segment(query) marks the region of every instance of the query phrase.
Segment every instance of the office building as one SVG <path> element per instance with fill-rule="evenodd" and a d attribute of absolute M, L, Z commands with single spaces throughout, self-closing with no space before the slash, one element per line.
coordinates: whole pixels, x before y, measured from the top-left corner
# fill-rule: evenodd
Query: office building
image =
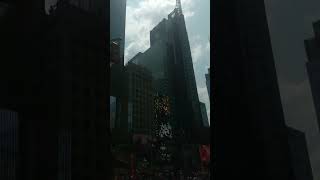
<path fill-rule="evenodd" d="M 110 0 L 110 40 L 117 40 L 120 45 L 120 53 L 121 63 L 123 66 L 124 62 L 124 52 L 125 38 L 125 34 L 126 14 L 126 1 L 128 0 Z"/>
<path fill-rule="evenodd" d="M 17 170 L 19 166 L 19 120 L 18 113 L 13 111 L 2 109 L 0 109 L 0 179 L 3 180 L 16 180 L 17 178 Z"/>
<path fill-rule="evenodd" d="M 110 0 L 110 40 L 113 41 L 120 46 L 120 49 L 116 59 L 118 59 L 117 62 L 110 67 L 110 92 L 109 90 L 110 96 L 117 97 L 116 107 L 117 111 L 116 112 L 115 129 L 121 131 L 128 130 L 129 123 L 128 115 L 129 108 L 128 93 L 127 95 L 128 89 L 126 80 L 126 76 L 124 64 L 124 54 L 125 32 L 125 28 L 126 6 L 126 0 Z"/>
<path fill-rule="evenodd" d="M 202 119 L 202 126 L 205 127 L 209 127 L 209 123 L 207 113 L 206 106 L 203 102 L 199 102 L 201 111 Z"/>
<path fill-rule="evenodd" d="M 42 180 L 47 179 L 69 179 L 70 175 L 73 179 L 110 179 L 108 166 L 109 162 L 109 122 L 106 121 L 107 107 L 106 71 L 107 63 L 106 41 L 107 33 L 105 22 L 94 13 L 89 13 L 69 4 L 59 4 L 50 16 L 45 16 L 44 7 L 41 1 L 32 1 L 32 3 L 26 2 L 18 3 L 10 10 L 15 11 L 0 29 L 1 34 L 5 34 L 0 42 L 1 48 L 6 50 L 1 55 L 0 78 L 2 86 L 0 90 L 0 108 L 5 108 L 17 112 L 19 116 L 19 161 L 19 167 L 16 173 L 18 179 Z"/>
<path fill-rule="evenodd" d="M 44 61 L 43 34 L 45 27 L 46 20 L 44 12 L 41 8 L 43 2 L 34 0 L 35 1 L 7 1 L 8 5 L 7 14 L 1 22 L 0 35 L 1 33 L 0 49 L 2 50 L 0 54 L 0 81 L 1 85 L 0 92 L 0 108 L 18 113 L 19 127 L 18 132 L 19 136 L 17 144 L 19 161 L 16 165 L 19 165 L 15 173 L 16 179 L 48 179 L 48 174 L 52 174 L 52 163 L 56 162 L 55 154 L 51 154 L 53 147 L 49 142 L 54 142 L 54 135 L 48 126 L 53 125 L 48 122 L 48 118 L 47 113 L 49 109 L 47 100 L 49 96 L 43 88 L 45 84 L 43 71 Z M 24 62 L 23 59 L 29 59 Z"/>
<path fill-rule="evenodd" d="M 170 123 L 174 128 L 186 130 L 186 135 L 188 136 L 189 129 L 196 127 L 200 127 L 202 123 L 201 113 L 198 96 L 192 60 L 189 41 L 183 13 L 182 12 L 181 4 L 177 0 L 177 7 L 168 15 L 168 19 L 164 19 L 155 27 L 150 31 L 150 48 L 143 53 L 139 53 L 136 57 L 133 58 L 135 63 L 146 67 L 152 74 L 154 82 L 153 85 L 156 92 L 160 94 L 168 96 L 170 100 L 171 114 L 171 118 Z"/>
<path fill-rule="evenodd" d="M 271 45 L 264 1 L 262 0 L 252 0 L 246 1 L 234 0 L 232 1 L 213 1 L 212 9 L 213 15 L 213 60 L 214 74 L 212 81 L 216 84 L 213 86 L 214 106 L 212 114 L 214 114 L 213 136 L 213 156 L 215 167 L 213 171 L 213 179 L 234 179 L 287 180 L 294 179 L 291 167 L 287 131 L 284 119 L 272 49 Z"/>
<path fill-rule="evenodd" d="M 311 168 L 307 145 L 306 138 L 304 133 L 295 129 L 288 127 L 288 136 L 291 156 L 292 166 L 294 173 L 295 180 L 313 180 L 312 170 Z"/>
<path fill-rule="evenodd" d="M 72 6 L 60 6 L 51 15 L 51 22 L 53 26 L 47 33 L 47 47 L 46 56 L 48 60 L 47 75 L 48 86 L 51 87 L 50 93 L 57 97 L 52 100 L 57 106 L 51 110 L 58 112 L 55 126 L 58 127 L 57 131 L 62 133 L 62 137 L 71 136 L 72 145 L 71 149 L 72 159 L 72 168 L 71 177 L 77 179 L 101 179 L 106 178 L 108 170 L 105 163 L 108 161 L 109 143 L 111 142 L 109 138 L 109 124 L 106 114 L 108 101 L 107 98 L 106 73 L 105 69 L 107 65 L 106 53 L 105 48 L 108 43 L 106 42 L 107 30 L 102 21 L 93 14 L 84 12 L 79 8 Z"/>
<path fill-rule="evenodd" d="M 152 74 L 144 67 L 135 64 L 130 62 L 126 66 L 126 70 L 128 81 L 127 79 L 128 85 L 128 96 L 129 100 L 132 104 L 132 125 L 131 132 L 135 134 L 145 134 L 150 135 L 152 130 L 153 118 L 153 97 L 152 78 Z"/>
<path fill-rule="evenodd" d="M 313 99 L 314 104 L 318 121 L 318 125 L 320 129 L 320 20 L 313 24 L 314 31 L 315 35 L 315 37 L 311 39 L 305 40 L 305 47 L 308 58 L 308 60 L 306 63 L 307 70 L 309 78 L 310 85 L 312 93 Z"/>

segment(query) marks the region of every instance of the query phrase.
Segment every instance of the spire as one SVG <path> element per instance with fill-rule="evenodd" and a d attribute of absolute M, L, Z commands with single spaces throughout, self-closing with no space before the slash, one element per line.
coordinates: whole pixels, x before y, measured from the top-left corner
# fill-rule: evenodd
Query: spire
<path fill-rule="evenodd" d="M 182 14 L 181 0 L 180 2 L 180 0 L 176 0 L 176 7 L 178 14 Z"/>

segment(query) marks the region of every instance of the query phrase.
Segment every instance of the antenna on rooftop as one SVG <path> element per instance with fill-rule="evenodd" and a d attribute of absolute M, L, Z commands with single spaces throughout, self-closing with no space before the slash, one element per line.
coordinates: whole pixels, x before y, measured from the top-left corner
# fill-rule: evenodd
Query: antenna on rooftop
<path fill-rule="evenodd" d="M 182 10 L 181 1 L 180 0 L 176 0 L 176 7 L 178 14 L 182 14 Z"/>

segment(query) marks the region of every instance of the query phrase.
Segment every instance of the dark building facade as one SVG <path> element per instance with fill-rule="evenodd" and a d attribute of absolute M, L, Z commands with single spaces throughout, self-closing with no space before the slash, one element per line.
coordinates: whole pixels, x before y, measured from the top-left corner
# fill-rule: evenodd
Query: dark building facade
<path fill-rule="evenodd" d="M 118 43 L 120 44 L 120 58 L 122 59 L 121 64 L 124 64 L 123 60 L 124 54 L 125 37 L 126 9 L 126 1 L 128 0 L 110 0 L 110 39 L 116 39 L 120 38 Z"/>
<path fill-rule="evenodd" d="M 318 125 L 320 129 L 320 77 L 320 20 L 313 24 L 315 36 L 315 38 L 311 39 L 305 40 L 305 44 L 306 52 L 308 57 L 308 61 L 306 64 L 310 84 L 315 108 L 318 121 Z"/>
<path fill-rule="evenodd" d="M 306 138 L 304 133 L 295 129 L 288 127 L 288 133 L 291 156 L 292 166 L 293 167 L 295 180 L 313 180 L 312 169 L 310 163 L 307 145 Z"/>
<path fill-rule="evenodd" d="M 213 129 L 213 156 L 215 167 L 212 174 L 214 179 L 248 179 L 271 180 L 289 180 L 294 179 L 290 161 L 288 138 L 279 91 L 276 72 L 270 40 L 264 2 L 263 0 L 254 0 L 248 1 L 233 0 L 229 1 L 213 1 L 213 45 L 213 79 L 214 85 L 212 86 L 213 102 L 214 106 L 212 114 L 214 114 Z"/>
<path fill-rule="evenodd" d="M 19 128 L 18 113 L 13 111 L 2 109 L 0 109 L 0 179 L 5 180 L 16 180 L 17 178 L 17 171 L 19 167 Z"/>
<path fill-rule="evenodd" d="M 50 15 L 50 28 L 47 33 L 46 40 L 48 45 L 46 49 L 47 59 L 47 79 L 50 83 L 49 86 L 52 94 L 56 95 L 56 98 L 52 100 L 56 107 L 52 107 L 52 111 L 57 113 L 55 125 L 59 134 L 62 139 L 61 147 L 66 155 L 64 160 L 66 165 L 70 164 L 69 171 L 65 172 L 65 180 L 69 177 L 77 179 L 95 179 L 106 178 L 109 147 L 108 136 L 109 138 L 109 125 L 106 111 L 108 99 L 106 86 L 107 78 L 105 70 L 107 66 L 107 57 L 106 53 L 107 39 L 107 30 L 104 22 L 105 18 L 99 18 L 96 13 L 79 8 L 76 6 L 66 4 L 59 7 Z"/>
<path fill-rule="evenodd" d="M 12 3 L 9 11 L 1 25 L 1 34 L 2 38 L 1 45 L 1 63 L 1 84 L 0 107 L 12 110 L 19 114 L 19 167 L 16 173 L 17 179 L 26 180 L 35 180 L 46 179 L 50 180 L 63 179 L 108 179 L 108 166 L 110 162 L 108 155 L 109 126 L 106 115 L 107 107 L 106 71 L 107 63 L 107 57 L 106 53 L 107 41 L 106 17 L 99 16 L 94 12 L 87 11 L 64 1 L 59 1 L 55 10 L 48 17 L 44 11 L 44 1 L 39 1 Z M 108 14 L 104 8 L 104 14 Z"/>
<path fill-rule="evenodd" d="M 205 127 L 209 127 L 209 123 L 207 113 L 206 107 L 204 103 L 203 102 L 199 102 L 200 104 L 201 113 L 202 117 L 202 126 Z"/>
<path fill-rule="evenodd" d="M 150 31 L 150 48 L 143 53 L 139 53 L 136 57 L 133 58 L 135 63 L 142 65 L 152 72 L 152 74 L 154 81 L 154 88 L 156 92 L 168 96 L 170 100 L 171 114 L 172 119 L 171 123 L 174 128 L 183 129 L 190 133 L 189 129 L 200 126 L 202 122 L 201 113 L 196 85 L 190 48 L 187 31 L 180 3 L 177 3 L 177 7 L 168 15 L 168 19 L 164 19 L 155 27 Z"/>
<path fill-rule="evenodd" d="M 110 96 L 117 98 L 116 107 L 116 112 L 115 129 L 122 131 L 128 130 L 129 102 L 128 99 L 128 89 L 124 64 L 124 54 L 125 32 L 126 5 L 126 0 L 110 0 L 110 40 L 116 42 L 120 47 L 119 57 L 120 61 L 118 63 L 114 64 L 110 67 Z"/>
<path fill-rule="evenodd" d="M 211 98 L 210 93 L 210 69 L 209 67 L 208 72 L 209 73 L 205 74 L 206 82 L 207 89 L 209 97 L 210 98 Z"/>
<path fill-rule="evenodd" d="M 144 67 L 135 64 L 130 62 L 126 66 L 126 70 L 128 81 L 127 79 L 128 85 L 128 99 L 132 104 L 132 123 L 130 128 L 132 133 L 138 133 L 150 135 L 152 131 L 153 117 L 153 96 L 152 81 L 152 77 L 151 73 Z"/>

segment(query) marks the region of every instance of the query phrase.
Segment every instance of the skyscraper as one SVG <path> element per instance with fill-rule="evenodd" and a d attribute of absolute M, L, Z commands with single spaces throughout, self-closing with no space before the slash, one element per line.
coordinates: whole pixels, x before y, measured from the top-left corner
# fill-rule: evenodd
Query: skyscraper
<path fill-rule="evenodd" d="M 306 52 L 308 57 L 308 61 L 306 64 L 310 84 L 315 108 L 318 121 L 318 125 L 320 129 L 320 20 L 313 24 L 315 36 L 315 38 L 305 40 L 305 44 Z"/>
<path fill-rule="evenodd" d="M 128 111 L 129 106 L 128 98 L 126 77 L 124 63 L 124 54 L 125 32 L 126 6 L 126 0 L 110 0 L 110 40 L 115 42 L 120 45 L 120 51 L 119 56 L 120 62 L 112 65 L 110 69 L 110 96 L 117 98 L 116 105 L 116 115 L 115 128 L 118 129 L 128 130 Z"/>
<path fill-rule="evenodd" d="M 152 77 L 151 73 L 145 68 L 139 65 L 137 65 L 129 61 L 129 62 L 126 66 L 126 72 L 128 80 L 127 79 L 128 85 L 128 99 L 132 104 L 132 127 L 131 129 L 132 133 L 143 134 L 151 135 L 152 130 L 153 116 L 153 96 L 152 81 Z"/>
<path fill-rule="evenodd" d="M 71 176 L 76 179 L 109 179 L 107 166 L 108 158 L 108 126 L 106 114 L 107 101 L 106 76 L 105 67 L 107 67 L 106 52 L 106 39 L 107 35 L 106 22 L 102 21 L 103 17 L 84 11 L 76 6 L 68 4 L 60 4 L 50 16 L 45 16 L 44 9 L 40 11 L 43 1 L 37 0 L 31 3 L 27 2 L 12 4 L 10 20 L 1 22 L 0 34 L 5 34 L 0 43 L 0 49 L 5 49 L 1 54 L 0 77 L 1 81 L 0 96 L 0 107 L 16 112 L 19 116 L 19 166 L 16 173 L 17 178 L 34 180 L 47 179 L 67 179 Z M 28 59 L 26 62 L 21 59 Z"/>
<path fill-rule="evenodd" d="M 70 177 L 77 179 L 106 179 L 108 170 L 105 163 L 110 161 L 108 156 L 110 139 L 109 134 L 109 130 L 110 124 L 107 116 L 107 109 L 108 99 L 106 85 L 107 81 L 106 77 L 107 57 L 106 47 L 108 44 L 106 41 L 107 31 L 104 21 L 93 13 L 89 13 L 78 7 L 71 4 L 58 4 L 58 6 L 51 15 L 49 23 L 52 25 L 45 35 L 46 40 L 45 51 L 46 66 L 44 66 L 44 76 L 48 82 L 44 88 L 52 96 L 47 100 L 52 104 L 48 111 L 49 122 L 52 122 L 52 133 L 56 133 L 59 137 L 59 141 L 54 145 L 59 147 L 53 149 L 51 154 L 56 154 L 58 162 L 51 162 L 53 167 L 57 163 L 62 170 L 59 176 L 67 179 Z"/>
<path fill-rule="evenodd" d="M 126 9 L 126 0 L 110 0 L 110 39 L 119 39 L 120 47 L 120 51 L 121 63 L 119 64 L 123 64 L 124 50 L 125 41 L 125 37 Z"/>
<path fill-rule="evenodd" d="M 213 179 L 234 179 L 287 180 L 294 179 L 291 167 L 290 160 L 287 130 L 285 123 L 278 85 L 276 72 L 270 40 L 264 2 L 263 0 L 251 0 L 247 1 L 235 0 L 230 1 L 213 1 L 213 48 L 213 64 L 214 70 L 213 81 L 215 84 L 213 87 L 213 99 L 214 105 L 213 112 L 214 116 L 213 137 L 213 156 L 215 167 L 213 173 Z"/>
<path fill-rule="evenodd" d="M 172 113 L 171 117 L 172 119 L 172 124 L 174 128 L 191 129 L 194 127 L 199 127 L 202 122 L 201 113 L 194 72 L 188 36 L 180 1 L 177 1 L 176 8 L 168 15 L 168 19 L 164 19 L 155 27 L 150 31 L 150 48 L 143 53 L 139 53 L 134 59 L 134 62 L 145 67 L 152 72 L 154 83 L 154 89 L 159 93 L 168 96 L 170 100 L 170 105 Z"/>

